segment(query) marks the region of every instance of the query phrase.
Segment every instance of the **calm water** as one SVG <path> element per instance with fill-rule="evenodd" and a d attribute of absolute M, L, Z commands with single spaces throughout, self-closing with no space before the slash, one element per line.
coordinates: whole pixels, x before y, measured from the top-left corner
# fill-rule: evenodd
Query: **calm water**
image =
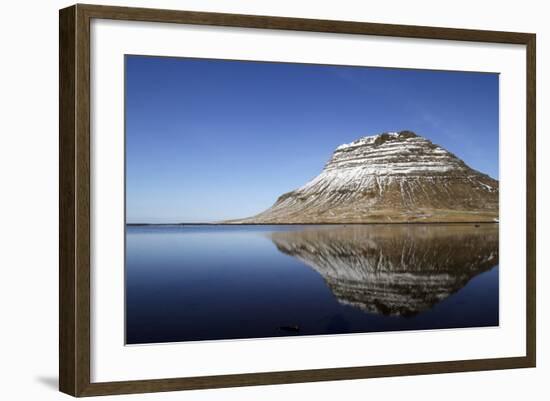
<path fill-rule="evenodd" d="M 499 325 L 498 248 L 498 225 L 483 224 L 478 227 L 471 225 L 447 225 L 253 226 L 128 226 L 126 264 L 126 332 L 128 344 L 364 332 L 492 326 Z"/>

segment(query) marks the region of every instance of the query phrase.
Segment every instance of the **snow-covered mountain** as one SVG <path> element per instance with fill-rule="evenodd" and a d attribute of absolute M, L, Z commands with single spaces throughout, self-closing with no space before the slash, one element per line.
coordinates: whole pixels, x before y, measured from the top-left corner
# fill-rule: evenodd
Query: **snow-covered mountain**
<path fill-rule="evenodd" d="M 233 223 L 362 223 L 373 222 L 423 222 L 492 221 L 498 219 L 499 184 L 496 180 L 471 168 L 453 154 L 410 130 L 363 137 L 351 143 L 338 146 L 320 174 L 300 188 L 281 195 L 272 207 L 252 217 L 226 222 Z"/>
<path fill-rule="evenodd" d="M 477 227 L 472 224 L 453 224 L 449 225 L 363 225 L 313 226 L 301 230 L 275 231 L 271 234 L 271 239 L 280 251 L 296 258 L 319 273 L 340 303 L 354 306 L 368 312 L 402 316 L 411 316 L 426 310 L 462 288 L 475 276 L 497 265 L 499 261 L 498 224 L 482 224 Z"/>

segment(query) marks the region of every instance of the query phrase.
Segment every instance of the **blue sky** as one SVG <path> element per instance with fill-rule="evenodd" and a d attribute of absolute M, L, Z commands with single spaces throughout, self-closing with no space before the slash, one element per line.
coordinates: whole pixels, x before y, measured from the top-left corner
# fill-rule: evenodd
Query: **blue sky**
<path fill-rule="evenodd" d="M 136 56 L 126 56 L 126 206 L 127 222 L 210 222 L 253 215 L 271 206 L 279 195 L 300 186 L 318 174 L 336 147 L 360 137 L 389 131 L 412 130 L 453 152 L 473 168 L 498 179 L 498 74 L 274 63 Z"/>

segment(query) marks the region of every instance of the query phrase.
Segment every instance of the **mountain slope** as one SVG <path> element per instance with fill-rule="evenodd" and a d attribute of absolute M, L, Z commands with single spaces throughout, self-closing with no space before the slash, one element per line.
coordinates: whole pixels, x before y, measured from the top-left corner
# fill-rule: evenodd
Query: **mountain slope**
<path fill-rule="evenodd" d="M 361 138 L 351 143 L 342 145 L 337 148 L 321 173 L 303 186 L 280 196 L 272 207 L 254 217 L 226 222 L 235 224 L 252 223 L 274 224 L 295 223 L 357 223 L 380 222 L 437 222 L 492 221 L 498 218 L 498 204 L 499 188 L 498 181 L 469 167 L 458 157 L 432 142 L 409 131 L 404 131 L 397 133 L 386 133 Z"/>

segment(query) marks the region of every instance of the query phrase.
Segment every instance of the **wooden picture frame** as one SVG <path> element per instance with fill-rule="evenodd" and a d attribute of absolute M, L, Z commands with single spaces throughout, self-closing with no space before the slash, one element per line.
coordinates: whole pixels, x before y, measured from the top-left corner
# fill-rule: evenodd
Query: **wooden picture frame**
<path fill-rule="evenodd" d="M 60 126 L 59 215 L 60 232 L 59 353 L 59 391 L 75 396 L 87 396 L 273 384 L 322 381 L 470 371 L 534 367 L 536 359 L 535 268 L 535 123 L 536 119 L 535 98 L 535 58 L 536 38 L 535 34 L 338 21 L 164 10 L 88 5 L 79 4 L 60 10 L 59 18 L 60 38 L 60 85 L 59 122 Z M 526 356 L 514 357 L 389 365 L 274 372 L 111 382 L 90 382 L 91 351 L 90 316 L 90 97 L 90 20 L 104 19 L 251 28 L 383 36 L 526 45 L 527 150 L 526 286 Z"/>

